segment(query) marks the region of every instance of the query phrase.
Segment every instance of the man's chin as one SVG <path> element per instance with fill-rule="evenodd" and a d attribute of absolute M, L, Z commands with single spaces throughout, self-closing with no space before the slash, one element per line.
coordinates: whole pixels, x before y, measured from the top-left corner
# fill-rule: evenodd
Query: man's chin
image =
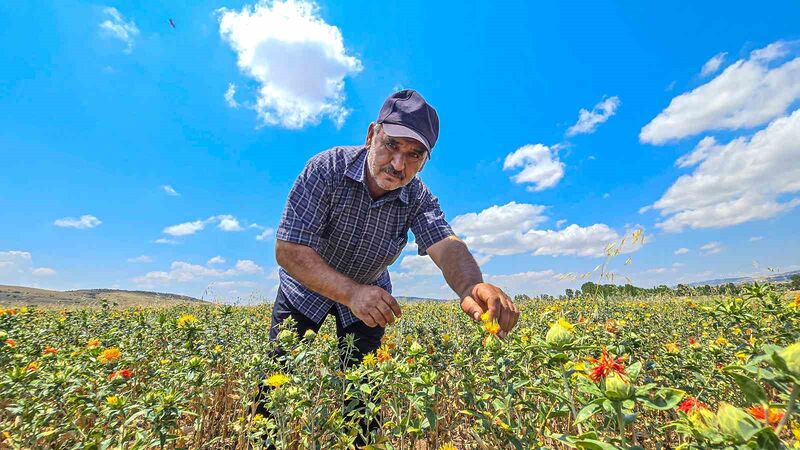
<path fill-rule="evenodd" d="M 403 182 L 400 179 L 384 173 L 382 173 L 382 179 L 379 184 L 379 187 L 384 190 L 389 191 L 397 189 L 403 186 Z"/>

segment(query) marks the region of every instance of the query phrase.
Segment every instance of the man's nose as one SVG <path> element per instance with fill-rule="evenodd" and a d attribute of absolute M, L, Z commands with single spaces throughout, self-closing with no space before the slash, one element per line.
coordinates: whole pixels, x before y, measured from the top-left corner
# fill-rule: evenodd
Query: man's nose
<path fill-rule="evenodd" d="M 405 157 L 402 152 L 395 152 L 392 159 L 392 165 L 395 170 L 401 172 L 404 170 L 405 161 Z"/>

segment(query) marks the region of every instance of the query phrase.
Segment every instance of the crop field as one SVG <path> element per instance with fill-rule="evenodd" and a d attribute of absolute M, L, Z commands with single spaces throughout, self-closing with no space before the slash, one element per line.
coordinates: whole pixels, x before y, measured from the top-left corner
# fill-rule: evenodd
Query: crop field
<path fill-rule="evenodd" d="M 19 449 L 259 448 L 265 441 L 279 448 L 351 448 L 361 430 L 359 422 L 381 416 L 381 432 L 366 437 L 374 449 L 623 448 L 667 449 L 752 448 L 800 448 L 797 403 L 800 374 L 800 294 L 773 291 L 770 286 L 755 284 L 736 296 L 579 297 L 575 299 L 547 301 L 535 299 L 520 302 L 523 313 L 517 329 L 506 340 L 498 339 L 496 322 L 472 323 L 454 303 L 427 302 L 403 305 L 403 317 L 387 330 L 383 346 L 357 366 L 342 371 L 331 320 L 317 333 L 298 336 L 288 330 L 281 333 L 278 342 L 288 353 L 280 360 L 270 357 L 269 306 L 246 307 L 194 305 L 163 308 L 90 308 L 65 311 L 35 308 L 2 309 L 0 315 L 0 448 Z M 270 416 L 256 415 L 253 401 L 260 383 L 265 387 Z"/>

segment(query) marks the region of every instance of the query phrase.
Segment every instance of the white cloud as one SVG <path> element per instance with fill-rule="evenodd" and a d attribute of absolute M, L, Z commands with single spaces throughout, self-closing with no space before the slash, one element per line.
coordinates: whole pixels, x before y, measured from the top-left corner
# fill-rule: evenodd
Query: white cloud
<path fill-rule="evenodd" d="M 470 213 L 458 216 L 451 221 L 453 228 L 464 240 L 471 249 L 487 255 L 509 255 L 523 253 L 558 256 L 563 255 L 589 256 L 593 257 L 606 255 L 606 245 L 621 241 L 622 236 L 604 224 L 596 224 L 584 227 L 574 224 L 560 230 L 540 230 L 533 228 L 547 219 L 542 214 L 545 207 L 538 205 L 511 203 L 501 206 L 493 206 L 478 213 Z"/>
<path fill-rule="evenodd" d="M 517 294 L 537 295 L 546 292 L 553 292 L 555 289 L 555 285 L 561 283 L 560 276 L 552 270 L 548 270 L 523 272 L 510 274 L 493 275 L 489 274 L 484 274 L 484 281 L 496 285 L 509 295 L 513 296 Z M 556 289 L 561 291 L 561 288 Z"/>
<path fill-rule="evenodd" d="M 676 250 L 675 250 L 674 254 L 677 255 L 681 255 L 685 254 L 689 252 L 689 249 L 684 247 L 683 247 Z"/>
<path fill-rule="evenodd" d="M 320 17 L 315 3 L 301 0 L 273 1 L 261 1 L 252 6 L 245 6 L 239 11 L 220 8 L 219 32 L 222 38 L 236 51 L 239 70 L 260 84 L 254 109 L 265 124 L 295 129 L 317 124 L 325 115 L 340 127 L 350 112 L 345 106 L 344 79 L 362 70 L 361 60 L 347 53 L 340 30 L 335 26 L 328 24 Z"/>
<path fill-rule="evenodd" d="M 262 268 L 251 260 L 238 260 L 231 274 L 255 274 L 263 272 L 263 268 Z"/>
<path fill-rule="evenodd" d="M 225 263 L 225 259 L 218 255 L 214 257 L 213 257 L 207 261 L 207 265 L 221 264 Z"/>
<path fill-rule="evenodd" d="M 604 193 L 602 196 L 603 199 L 607 199 L 610 198 L 610 194 L 608 193 Z"/>
<path fill-rule="evenodd" d="M 141 256 L 130 258 L 126 260 L 131 263 L 149 263 L 153 261 L 151 257 L 146 255 L 139 255 Z"/>
<path fill-rule="evenodd" d="M 237 109 L 239 105 L 235 98 L 236 91 L 236 87 L 234 83 L 229 83 L 228 87 L 224 95 L 225 100 L 228 106 L 232 108 Z"/>
<path fill-rule="evenodd" d="M 177 245 L 179 242 L 173 239 L 165 238 L 159 238 L 152 242 L 159 244 Z"/>
<path fill-rule="evenodd" d="M 668 272 L 669 270 L 668 268 L 660 267 L 658 268 L 652 268 L 645 271 L 645 273 L 650 274 L 662 274 Z"/>
<path fill-rule="evenodd" d="M 98 226 L 102 223 L 98 218 L 92 215 L 83 215 L 79 218 L 65 217 L 54 221 L 54 225 L 61 227 L 67 227 L 79 229 L 89 229 L 94 228 Z"/>
<path fill-rule="evenodd" d="M 516 183 L 530 183 L 528 191 L 539 191 L 553 187 L 563 178 L 565 164 L 559 160 L 556 148 L 551 148 L 541 144 L 526 145 L 507 155 L 502 169 L 509 170 L 516 168 L 522 168 L 522 170 L 510 178 Z"/>
<path fill-rule="evenodd" d="M 170 185 L 162 185 L 161 187 L 163 191 L 169 195 L 174 196 L 179 196 L 180 194 Z"/>
<path fill-rule="evenodd" d="M 703 155 L 692 158 L 698 166 L 691 174 L 681 176 L 652 206 L 667 218 L 655 226 L 669 232 L 678 232 L 686 228 L 720 228 L 760 219 L 766 219 L 793 208 L 800 204 L 798 197 L 782 200 L 785 196 L 800 193 L 800 161 L 797 157 L 800 152 L 800 109 L 788 116 L 777 119 L 751 137 L 740 137 L 726 144 L 715 144 L 702 151 Z"/>
<path fill-rule="evenodd" d="M 702 255 L 709 255 L 719 253 L 725 248 L 717 241 L 712 241 L 700 247 L 700 251 Z"/>
<path fill-rule="evenodd" d="M 197 220 L 192 222 L 187 222 L 175 225 L 170 226 L 163 229 L 163 232 L 172 236 L 176 236 L 177 237 L 195 234 L 197 232 L 203 230 L 207 222 L 202 220 Z"/>
<path fill-rule="evenodd" d="M 241 226 L 238 220 L 234 217 L 230 215 L 219 215 L 215 217 L 207 219 L 207 221 L 218 221 L 217 229 L 218 228 L 224 231 L 233 232 L 243 231 L 244 230 Z"/>
<path fill-rule="evenodd" d="M 31 274 L 34 276 L 39 277 L 47 277 L 54 276 L 58 273 L 56 271 L 50 268 L 42 267 L 38 267 L 40 268 L 35 268 L 31 270 Z"/>
<path fill-rule="evenodd" d="M 405 269 L 405 271 L 417 276 L 432 275 L 438 275 L 442 274 L 440 270 L 429 256 L 409 255 L 404 256 L 400 264 L 400 268 Z"/>
<path fill-rule="evenodd" d="M 560 228 L 559 229 L 568 221 L 566 219 L 560 219 L 556 221 L 556 228 Z"/>
<path fill-rule="evenodd" d="M 234 276 L 253 275 L 263 272 L 263 269 L 254 262 L 250 260 L 238 260 L 235 266 L 226 270 L 218 269 L 190 263 L 183 261 L 173 261 L 170 266 L 170 271 L 151 271 L 142 276 L 133 278 L 131 281 L 139 285 L 145 286 L 164 285 L 175 283 L 186 283 L 210 279 L 227 276 Z"/>
<path fill-rule="evenodd" d="M 752 236 L 754 237 L 750 237 L 749 240 L 751 242 L 755 242 L 763 240 L 765 238 L 762 236 Z"/>
<path fill-rule="evenodd" d="M 742 59 L 728 66 L 723 72 L 707 83 L 672 99 L 668 107 L 641 129 L 639 138 L 642 143 L 660 144 L 711 130 L 734 130 L 761 125 L 783 114 L 800 96 L 800 56 L 782 64 L 776 64 L 777 60 L 786 56 L 795 43 L 777 42 L 765 48 L 751 52 L 749 59 Z"/>
<path fill-rule="evenodd" d="M 591 111 L 584 109 L 579 110 L 579 118 L 576 124 L 571 127 L 567 130 L 567 136 L 572 136 L 580 134 L 590 134 L 595 132 L 598 125 L 605 122 L 616 113 L 616 111 L 620 104 L 619 98 L 615 96 L 606 99 L 595 105 Z"/>
<path fill-rule="evenodd" d="M 717 142 L 714 137 L 708 136 L 699 141 L 699 142 L 691 152 L 682 156 L 676 161 L 675 165 L 682 168 L 685 168 L 694 166 L 708 157 L 711 151 L 717 146 Z"/>
<path fill-rule="evenodd" d="M 706 62 L 703 66 L 701 70 L 700 76 L 705 77 L 712 74 L 717 72 L 724 62 L 728 52 L 722 52 L 714 56 Z"/>
<path fill-rule="evenodd" d="M 261 241 L 266 240 L 272 236 L 274 232 L 275 231 L 271 228 L 265 228 L 260 234 L 256 236 L 256 240 Z"/>
<path fill-rule="evenodd" d="M 124 17 L 116 8 L 110 7 L 105 7 L 102 12 L 108 17 L 104 21 L 100 23 L 100 28 L 105 36 L 111 37 L 119 40 L 126 44 L 125 53 L 131 53 L 134 45 L 134 40 L 139 34 L 138 28 L 133 20 L 126 21 Z"/>

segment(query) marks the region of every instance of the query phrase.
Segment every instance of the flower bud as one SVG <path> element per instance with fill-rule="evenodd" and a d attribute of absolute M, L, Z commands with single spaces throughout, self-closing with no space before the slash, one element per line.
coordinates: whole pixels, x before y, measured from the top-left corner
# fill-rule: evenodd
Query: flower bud
<path fill-rule="evenodd" d="M 724 402 L 722 402 L 719 407 L 717 414 L 717 419 L 719 427 L 723 434 L 737 443 L 745 443 L 761 428 L 754 418 L 741 409 Z"/>
<path fill-rule="evenodd" d="M 608 399 L 614 401 L 622 401 L 627 400 L 633 397 L 635 393 L 635 389 L 628 379 L 623 375 L 617 373 L 617 372 L 613 372 L 607 376 L 605 380 L 605 394 Z"/>
<path fill-rule="evenodd" d="M 703 435 L 707 435 L 715 432 L 718 426 L 716 415 L 711 410 L 704 408 L 697 408 L 689 412 L 688 417 L 690 422 L 696 431 Z"/>
<path fill-rule="evenodd" d="M 800 377 L 800 342 L 797 342 L 779 351 L 778 354 L 781 358 L 783 358 L 786 364 L 788 369 L 796 376 Z"/>
<path fill-rule="evenodd" d="M 295 332 L 289 329 L 285 329 L 278 332 L 277 338 L 278 342 L 284 345 L 293 345 L 296 341 L 297 336 Z"/>
<path fill-rule="evenodd" d="M 562 318 L 552 324 L 545 337 L 546 343 L 554 348 L 559 349 L 573 343 L 574 339 L 574 334 L 573 332 L 574 326 Z"/>
<path fill-rule="evenodd" d="M 310 329 L 304 333 L 303 339 L 306 341 L 310 341 L 309 342 L 314 340 L 317 334 L 314 330 Z"/>

